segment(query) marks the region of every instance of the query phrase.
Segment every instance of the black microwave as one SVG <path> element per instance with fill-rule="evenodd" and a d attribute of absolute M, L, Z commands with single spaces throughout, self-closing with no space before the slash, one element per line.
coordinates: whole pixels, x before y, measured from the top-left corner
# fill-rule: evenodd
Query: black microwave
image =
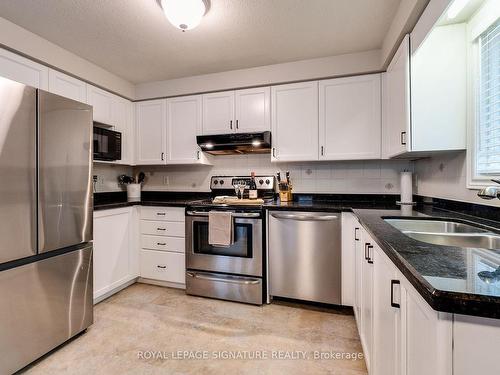
<path fill-rule="evenodd" d="M 122 134 L 119 132 L 104 128 L 95 126 L 93 128 L 93 156 L 94 160 L 110 161 L 121 160 L 121 148 Z"/>

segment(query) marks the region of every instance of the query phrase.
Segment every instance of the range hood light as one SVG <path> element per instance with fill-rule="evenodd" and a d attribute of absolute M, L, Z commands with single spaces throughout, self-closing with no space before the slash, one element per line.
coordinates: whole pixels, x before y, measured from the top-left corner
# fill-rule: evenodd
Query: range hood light
<path fill-rule="evenodd" d="M 253 140 L 252 142 L 252 146 L 253 146 L 257 147 L 261 145 L 261 141 L 257 140 Z"/>
<path fill-rule="evenodd" d="M 203 146 L 208 149 L 212 149 L 213 148 L 213 144 L 211 143 L 207 143 Z"/>

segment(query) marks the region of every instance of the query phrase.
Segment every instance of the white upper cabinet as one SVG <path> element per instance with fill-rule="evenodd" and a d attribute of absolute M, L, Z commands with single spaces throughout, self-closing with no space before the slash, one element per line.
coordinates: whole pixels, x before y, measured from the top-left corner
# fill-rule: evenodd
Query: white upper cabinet
<path fill-rule="evenodd" d="M 145 101 L 136 103 L 136 165 L 145 165 L 166 164 L 166 99 L 157 100 Z"/>
<path fill-rule="evenodd" d="M 410 108 L 409 51 L 409 36 L 407 35 L 399 47 L 385 74 L 385 80 L 383 92 L 385 110 L 384 111 L 385 117 L 383 120 L 383 134 L 385 149 L 384 156 L 393 157 L 401 154 L 409 150 L 410 132 Z"/>
<path fill-rule="evenodd" d="M 411 151 L 440 151 L 465 149 L 466 145 L 467 76 L 467 38 L 466 23 L 436 26 L 419 47 L 411 55 Z"/>
<path fill-rule="evenodd" d="M 319 110 L 320 160 L 344 160 L 367 159 L 380 159 L 381 155 L 381 86 L 380 73 L 360 76 L 319 81 Z"/>
<path fill-rule="evenodd" d="M 85 103 L 87 103 L 87 84 L 84 82 L 61 72 L 57 71 L 53 69 L 49 69 L 48 75 L 49 79 L 48 87 L 48 91 L 55 94 L 74 100 Z"/>
<path fill-rule="evenodd" d="M 37 88 L 48 90 L 48 68 L 45 66 L 6 50 L 0 48 L 0 76 L 12 80 Z"/>
<path fill-rule="evenodd" d="M 217 134 L 226 134 L 234 131 L 235 127 L 234 114 L 234 91 L 230 91 L 226 92 L 221 92 L 206 94 L 202 95 L 203 105 L 203 127 L 202 131 L 204 135 Z"/>
<path fill-rule="evenodd" d="M 122 136 L 122 140 L 121 144 L 122 148 L 121 153 L 121 159 L 116 161 L 117 164 L 134 165 L 134 134 L 135 136 L 134 128 L 133 107 L 133 103 L 125 99 L 115 96 L 114 97 L 112 103 L 112 116 L 113 130 L 120 132 Z"/>
<path fill-rule="evenodd" d="M 202 95 L 195 95 L 168 99 L 166 100 L 167 112 L 167 164 L 194 164 L 206 162 L 205 157 L 198 146 L 196 140 L 196 136 L 202 132 Z"/>
<path fill-rule="evenodd" d="M 93 106 L 93 120 L 103 124 L 105 124 L 113 126 L 113 99 L 114 95 L 106 91 L 91 85 L 87 85 L 87 96 L 88 104 Z"/>
<path fill-rule="evenodd" d="M 262 88 L 255 88 L 235 91 L 235 132 L 258 132 L 270 130 L 270 87 L 264 87 Z"/>
<path fill-rule="evenodd" d="M 272 142 L 273 146 L 272 155 L 272 161 L 303 161 L 318 160 L 318 81 L 274 86 L 271 89 L 271 108 Z"/>

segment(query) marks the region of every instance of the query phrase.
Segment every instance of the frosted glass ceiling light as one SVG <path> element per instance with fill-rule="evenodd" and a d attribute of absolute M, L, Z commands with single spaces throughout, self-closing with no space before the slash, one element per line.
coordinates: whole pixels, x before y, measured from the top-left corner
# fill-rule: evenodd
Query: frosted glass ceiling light
<path fill-rule="evenodd" d="M 203 17 L 207 10 L 206 4 L 204 0 L 161 0 L 161 5 L 167 19 L 176 27 L 184 31 L 192 29 L 199 25 Z"/>

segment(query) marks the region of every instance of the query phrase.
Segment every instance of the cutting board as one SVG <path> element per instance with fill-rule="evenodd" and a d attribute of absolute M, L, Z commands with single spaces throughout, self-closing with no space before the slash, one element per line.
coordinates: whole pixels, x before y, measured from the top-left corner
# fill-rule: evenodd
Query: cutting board
<path fill-rule="evenodd" d="M 264 201 L 263 199 L 239 199 L 231 197 L 226 197 L 222 198 L 215 198 L 213 202 L 216 203 L 220 204 L 237 205 L 261 205 L 265 202 Z"/>

